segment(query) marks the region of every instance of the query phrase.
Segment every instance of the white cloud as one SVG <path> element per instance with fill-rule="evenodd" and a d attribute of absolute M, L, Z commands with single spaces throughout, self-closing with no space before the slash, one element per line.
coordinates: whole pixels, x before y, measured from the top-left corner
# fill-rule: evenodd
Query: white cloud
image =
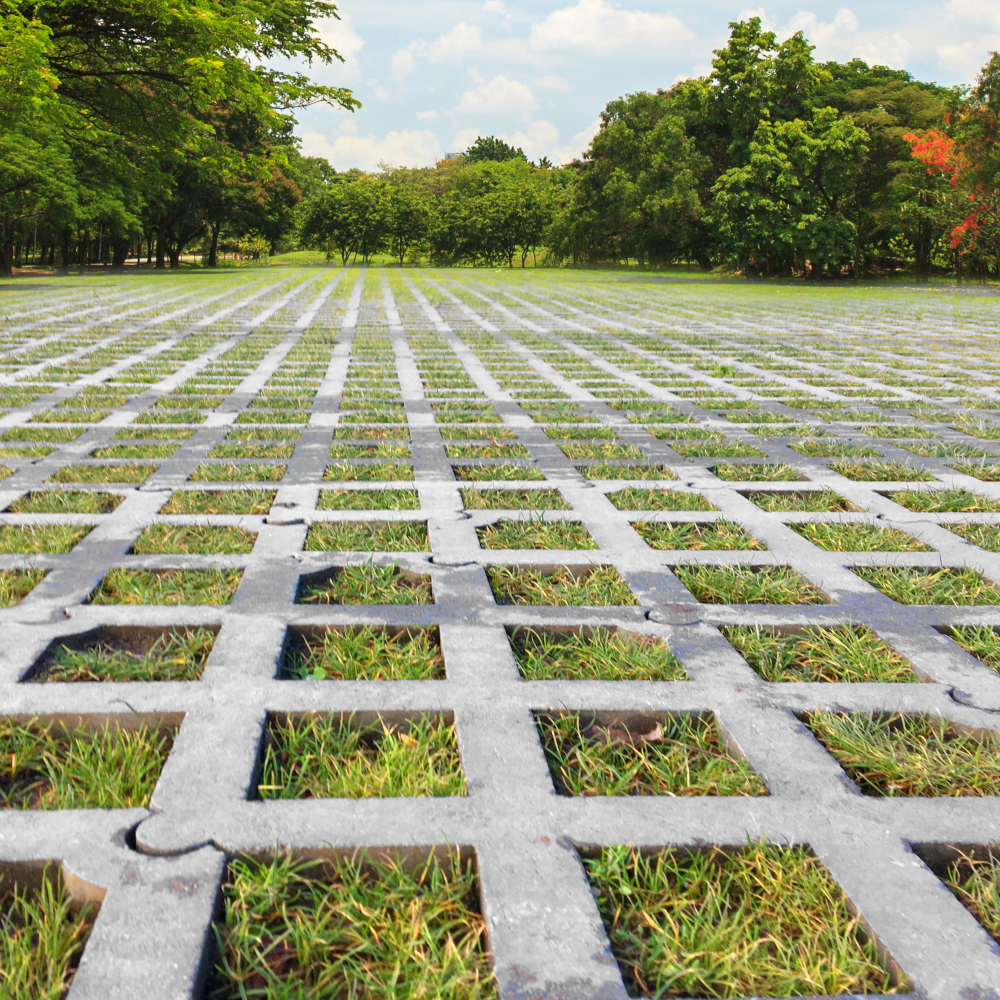
<path fill-rule="evenodd" d="M 469 25 L 464 22 L 460 22 L 448 32 L 429 45 L 427 49 L 430 60 L 435 63 L 450 62 L 462 62 L 469 53 L 482 49 L 482 28 L 477 25 Z"/>
<path fill-rule="evenodd" d="M 464 151 L 475 143 L 476 139 L 482 134 L 477 128 L 459 130 L 455 135 L 450 146 L 451 151 Z"/>
<path fill-rule="evenodd" d="M 341 78 L 350 81 L 357 80 L 359 73 L 357 56 L 363 46 L 364 42 L 351 26 L 349 14 L 344 13 L 339 19 L 331 17 L 316 22 L 316 30 L 322 41 L 336 49 L 344 60 L 340 73 Z"/>
<path fill-rule="evenodd" d="M 542 120 L 532 122 L 525 131 L 499 136 L 515 148 L 522 148 L 528 158 L 534 160 L 545 155 L 549 155 L 559 138 L 559 130 L 549 121 Z"/>
<path fill-rule="evenodd" d="M 554 75 L 549 75 L 538 79 L 537 84 L 547 89 L 561 93 L 568 93 L 572 91 L 572 87 L 567 80 L 560 76 Z"/>
<path fill-rule="evenodd" d="M 474 90 L 467 90 L 463 95 L 455 111 L 462 114 L 475 115 L 490 112 L 505 112 L 509 114 L 521 115 L 537 106 L 537 102 L 530 86 L 498 74 L 490 80 L 482 83 Z"/>
<path fill-rule="evenodd" d="M 591 124 L 573 136 L 566 145 L 553 147 L 548 154 L 553 163 L 557 165 L 565 164 L 577 158 L 581 157 L 600 128 L 600 118 L 594 120 Z"/>
<path fill-rule="evenodd" d="M 860 27 L 857 17 L 850 9 L 840 8 L 832 22 L 821 22 L 815 13 L 800 11 L 792 18 L 787 31 L 787 36 L 802 31 L 806 38 L 819 49 L 828 48 L 842 49 L 851 45 Z"/>
<path fill-rule="evenodd" d="M 440 117 L 437 111 L 431 110 L 426 110 L 428 111 L 417 112 L 416 117 L 422 121 L 435 121 Z"/>
<path fill-rule="evenodd" d="M 408 166 L 429 166 L 439 159 L 442 151 L 436 136 L 430 130 L 412 131 L 391 131 L 380 138 L 372 133 L 360 135 L 355 121 L 348 120 L 342 123 L 336 133 L 327 136 L 316 132 L 305 132 L 301 148 L 304 155 L 326 157 L 337 170 L 345 170 L 351 167 L 373 170 L 382 162 Z"/>
<path fill-rule="evenodd" d="M 988 25 L 1000 32 L 1000 7 L 995 0 L 951 0 L 945 6 L 952 18 L 966 24 L 973 23 Z"/>
<path fill-rule="evenodd" d="M 675 15 L 623 9 L 605 0 L 580 0 L 576 5 L 553 11 L 543 22 L 532 24 L 530 44 L 536 50 L 584 50 L 606 55 L 627 48 L 630 52 L 655 50 L 661 52 L 693 37 L 691 33 Z"/>
<path fill-rule="evenodd" d="M 504 14 L 506 11 L 505 5 L 502 0 L 486 0 L 483 4 L 483 10 L 492 13 Z"/>

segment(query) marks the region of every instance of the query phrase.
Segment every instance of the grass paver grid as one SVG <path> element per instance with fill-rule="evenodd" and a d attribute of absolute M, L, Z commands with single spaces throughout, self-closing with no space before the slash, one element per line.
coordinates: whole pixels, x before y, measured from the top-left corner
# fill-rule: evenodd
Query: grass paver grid
<path fill-rule="evenodd" d="M 7 476 L 0 485 L 0 719 L 78 721 L 141 717 L 177 733 L 147 799 L 106 810 L 0 810 L 0 877 L 46 861 L 60 863 L 75 905 L 94 883 L 105 893 L 70 995 L 193 997 L 207 933 L 221 945 L 207 996 L 231 997 L 382 987 L 397 953 L 409 995 L 510 996 L 539 981 L 552 997 L 814 995 L 912 990 L 932 1000 L 971 995 L 1000 981 L 1000 963 L 971 914 L 910 851 L 910 843 L 989 843 L 1000 814 L 993 791 L 1000 691 L 993 629 L 1000 630 L 999 484 L 954 462 L 1000 428 L 964 382 L 987 372 L 1000 322 L 990 298 L 917 299 L 924 321 L 909 324 L 855 292 L 795 289 L 777 298 L 754 288 L 577 273 L 445 271 L 322 266 L 108 280 L 96 297 L 177 290 L 117 354 L 99 321 L 42 359 L 12 340 L 0 392 L 34 380 L 2 418 Z M 840 719 L 914 719 L 914 740 L 949 730 L 940 750 L 898 753 L 875 779 L 823 734 Z M 739 850 L 767 869 L 768 894 L 738 912 L 719 895 Z M 620 850 L 689 859 L 653 876 Z M 28 315 L 53 302 L 17 284 L 9 302 Z M 694 917 L 699 900 L 721 908 L 721 923 Z M 965 739 L 966 755 L 952 773 L 946 749 Z M 901 360 L 935 373 L 926 386 Z M 358 948 L 375 929 L 387 939 Z"/>

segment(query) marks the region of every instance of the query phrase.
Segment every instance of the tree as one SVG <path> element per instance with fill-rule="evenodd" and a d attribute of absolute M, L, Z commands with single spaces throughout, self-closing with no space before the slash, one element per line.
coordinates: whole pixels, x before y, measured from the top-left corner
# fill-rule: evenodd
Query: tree
<path fill-rule="evenodd" d="M 504 162 L 517 159 L 527 162 L 527 158 L 521 148 L 514 148 L 501 139 L 493 136 L 485 137 L 480 136 L 462 155 L 463 159 L 470 163 L 493 162 Z"/>
<path fill-rule="evenodd" d="M 402 267 L 405 256 L 426 241 L 429 232 L 430 220 L 430 206 L 425 196 L 413 186 L 408 184 L 403 184 L 389 188 L 389 215 L 387 227 L 389 250 Z"/>

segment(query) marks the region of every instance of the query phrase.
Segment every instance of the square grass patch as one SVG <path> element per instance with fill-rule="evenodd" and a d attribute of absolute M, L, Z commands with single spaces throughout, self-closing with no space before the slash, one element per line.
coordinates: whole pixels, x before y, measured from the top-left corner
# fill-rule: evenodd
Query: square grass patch
<path fill-rule="evenodd" d="M 329 458 L 374 458 L 378 457 L 395 458 L 412 458 L 412 451 L 408 445 L 386 443 L 366 445 L 356 445 L 335 443 L 330 447 Z"/>
<path fill-rule="evenodd" d="M 289 458 L 294 454 L 295 443 L 224 443 L 215 445 L 208 453 L 208 458 L 234 458 L 241 459 L 264 458 Z"/>
<path fill-rule="evenodd" d="M 260 781 L 256 789 L 261 799 L 289 799 L 450 796 L 467 795 L 453 722 L 430 715 L 418 715 L 392 723 L 384 716 L 367 723 L 354 716 L 312 713 L 294 718 L 271 718 L 266 728 Z"/>
<path fill-rule="evenodd" d="M 857 511 L 862 509 L 831 490 L 824 489 L 820 490 L 794 492 L 762 491 L 752 491 L 742 494 L 763 510 L 777 512 L 803 511 L 808 512 L 840 512 Z"/>
<path fill-rule="evenodd" d="M 143 483 L 160 467 L 151 465 L 119 465 L 115 466 L 81 465 L 77 464 L 63 467 L 46 480 L 47 482 L 74 483 L 106 482 L 111 483 Z"/>
<path fill-rule="evenodd" d="M 336 440 L 354 440 L 358 441 L 369 440 L 375 441 L 380 440 L 409 440 L 409 431 L 408 427 L 361 425 L 344 426 L 335 429 L 334 436 Z M 479 437 L 483 435 L 477 433 L 471 436 Z M 490 436 L 495 436 L 491 429 Z"/>
<path fill-rule="evenodd" d="M 0 608 L 8 608 L 16 605 L 43 579 L 48 570 L 36 569 L 11 569 L 9 570 L 0 570 Z"/>
<path fill-rule="evenodd" d="M 471 863 L 462 863 L 458 849 L 440 863 L 433 853 L 414 867 L 394 860 L 375 863 L 363 855 L 324 863 L 296 862 L 287 854 L 266 863 L 241 859 L 231 863 L 223 889 L 224 919 L 214 926 L 220 954 L 208 995 L 215 1000 L 239 1000 L 246 997 L 420 997 L 456 1000 L 492 1000 L 496 997 L 488 955 L 485 922 L 480 912 L 478 883 Z"/>
<path fill-rule="evenodd" d="M 597 544 L 584 526 L 578 522 L 561 520 L 557 521 L 547 521 L 540 517 L 526 520 L 503 519 L 476 529 L 480 546 L 485 549 L 555 549 L 566 550 L 597 549 Z"/>
<path fill-rule="evenodd" d="M 973 569 L 961 567 L 854 567 L 850 570 L 897 603 L 907 605 L 950 605 L 967 606 L 1000 604 L 1000 591 Z"/>
<path fill-rule="evenodd" d="M 194 554 L 245 554 L 251 551 L 256 540 L 256 533 L 231 526 L 186 525 L 156 523 L 147 528 L 132 545 L 130 552 L 140 555 L 183 553 Z"/>
<path fill-rule="evenodd" d="M 567 458 L 574 459 L 634 460 L 644 460 L 646 456 L 641 449 L 632 445 L 621 445 L 608 442 L 598 442 L 596 443 L 566 443 L 559 445 L 559 449 Z"/>
<path fill-rule="evenodd" d="M 721 437 L 693 443 L 681 441 L 669 441 L 670 446 L 681 455 L 688 458 L 699 457 L 745 457 L 764 458 L 767 454 L 751 445 Z"/>
<path fill-rule="evenodd" d="M 934 489 L 930 490 L 909 490 L 889 492 L 885 494 L 892 501 L 912 511 L 924 513 L 989 513 L 1000 512 L 1000 500 L 994 500 L 964 489 Z"/>
<path fill-rule="evenodd" d="M 956 627 L 944 632 L 964 649 L 996 672 L 1000 673 L 1000 637 L 995 630 L 986 625 Z"/>
<path fill-rule="evenodd" d="M 16 553 L 20 554 L 39 553 L 67 553 L 92 530 L 93 526 L 85 525 L 8 525 L 0 525 L 0 553 Z"/>
<path fill-rule="evenodd" d="M 0 447 L 0 457 L 7 458 L 41 458 L 50 454 L 56 450 L 54 446 L 38 445 L 27 445 L 29 446 L 6 447 Z"/>
<path fill-rule="evenodd" d="M 880 527 L 874 524 L 857 522 L 836 524 L 820 522 L 801 522 L 789 524 L 790 528 L 811 543 L 826 551 L 868 551 L 901 552 L 932 551 L 929 547 L 908 533 L 895 529 Z"/>
<path fill-rule="evenodd" d="M 0 759 L 11 762 L 0 774 L 0 809 L 40 810 L 96 808 L 147 808 L 163 765 L 170 751 L 176 730 L 172 728 L 155 728 L 143 725 L 133 729 L 109 725 L 99 729 L 80 729 L 69 731 L 38 718 L 24 723 L 10 718 L 0 718 Z"/>
<path fill-rule="evenodd" d="M 498 510 L 570 510 L 572 505 L 568 504 L 557 489 L 525 489 L 521 490 L 476 488 L 461 490 L 463 505 L 467 510 L 481 509 Z"/>
<path fill-rule="evenodd" d="M 915 467 L 907 462 L 894 460 L 887 462 L 854 462 L 842 461 L 830 463 L 829 468 L 850 480 L 862 482 L 920 482 L 933 481 L 937 478 L 926 470 Z"/>
<path fill-rule="evenodd" d="M 408 464 L 392 462 L 366 464 L 344 463 L 335 463 L 326 467 L 323 478 L 326 481 L 412 481 L 414 477 L 413 466 Z"/>
<path fill-rule="evenodd" d="M 188 481 L 195 482 L 240 482 L 277 481 L 282 479 L 288 467 L 284 465 L 258 464 L 247 464 L 237 465 L 224 463 L 200 464 L 190 475 Z"/>
<path fill-rule="evenodd" d="M 996 463 L 986 464 L 985 462 L 977 464 L 975 463 L 959 463 L 949 463 L 951 468 L 962 474 L 970 476 L 985 482 L 996 482 L 1000 481 L 1000 464 Z"/>
<path fill-rule="evenodd" d="M 171 515 L 176 514 L 236 515 L 253 514 L 260 515 L 268 513 L 276 496 L 276 490 L 247 490 L 213 491 L 182 490 L 174 493 L 159 513 Z"/>
<path fill-rule="evenodd" d="M 577 466 L 578 471 L 588 480 L 673 480 L 678 477 L 666 467 L 655 465 L 614 465 L 607 463 L 596 462 L 591 464 Z"/>
<path fill-rule="evenodd" d="M 725 604 L 818 604 L 827 603 L 822 593 L 789 566 L 726 566 L 688 565 L 670 567 L 680 581 L 699 602 Z"/>
<path fill-rule="evenodd" d="M 496 603 L 503 605 L 611 606 L 635 605 L 637 601 L 628 587 L 612 566 L 544 567 L 487 566 L 487 574 Z"/>
<path fill-rule="evenodd" d="M 296 599 L 297 604 L 395 605 L 406 604 L 433 604 L 433 596 L 430 576 L 411 572 L 394 564 L 378 565 L 369 562 L 361 565 L 338 567 L 319 573 L 300 576 Z"/>
<path fill-rule="evenodd" d="M 866 457 L 882 457 L 883 453 L 870 446 L 853 444 L 832 439 L 819 439 L 813 438 L 790 443 L 789 448 L 806 457 L 836 457 L 840 458 L 847 457 L 857 458 Z"/>
<path fill-rule="evenodd" d="M 685 523 L 642 521 L 632 522 L 632 526 L 650 548 L 661 550 L 764 550 L 766 546 L 753 537 L 737 524 L 724 520 L 718 520 L 713 522 L 696 523 L 692 522 Z"/>
<path fill-rule="evenodd" d="M 799 470 L 786 464 L 764 463 L 729 464 L 716 466 L 711 470 L 720 479 L 726 481 L 808 481 L 807 477 L 802 474 Z"/>
<path fill-rule="evenodd" d="M 864 935 L 841 890 L 807 847 L 776 847 L 766 842 L 750 844 L 736 852 L 711 848 L 691 851 L 671 848 L 649 855 L 629 846 L 610 846 L 583 861 L 616 960 L 630 996 L 723 998 L 727 997 L 864 994 L 894 993 L 893 977 L 882 968 L 875 945 Z"/>
<path fill-rule="evenodd" d="M 305 551 L 430 551 L 426 522 L 404 521 L 340 521 L 336 522 L 315 522 L 310 526 L 305 543 Z"/>
<path fill-rule="evenodd" d="M 914 845 L 915 852 L 924 859 L 940 878 L 946 887 L 980 924 L 994 941 L 1000 944 L 1000 897 L 996 888 L 1000 881 L 1000 862 L 992 844 L 984 850 L 979 845 L 962 849 L 933 843 L 923 850 L 918 845 Z M 935 864 L 941 857 L 943 847 L 947 855 L 944 864 Z"/>
<path fill-rule="evenodd" d="M 656 719 L 637 717 L 626 721 L 601 713 L 536 713 L 536 724 L 556 792 L 565 796 L 646 795 L 694 796 L 711 795 L 768 795 L 760 779 L 742 758 L 735 757 L 722 741 L 712 715 L 673 714 Z"/>
<path fill-rule="evenodd" d="M 521 676 L 526 680 L 608 680 L 685 681 L 689 678 L 681 663 L 660 638 L 615 628 L 584 629 L 567 631 L 558 629 L 536 629 L 508 627 L 508 638 Z"/>
<path fill-rule="evenodd" d="M 321 630 L 291 630 L 287 638 L 280 673 L 283 680 L 437 680 L 446 678 L 438 628 L 418 627 L 399 629 L 354 626 Z"/>
<path fill-rule="evenodd" d="M 26 442 L 33 441 L 55 442 L 59 443 L 74 441 L 84 433 L 86 429 L 70 428 L 42 427 L 11 427 L 0 433 L 0 441 Z"/>
<path fill-rule="evenodd" d="M 784 633 L 755 626 L 724 626 L 720 629 L 725 637 L 747 661 L 751 668 L 765 680 L 772 682 L 891 683 L 911 683 L 919 680 L 907 660 L 890 647 L 866 626 L 838 628 L 805 628 L 800 632 Z"/>
<path fill-rule="evenodd" d="M 806 716 L 803 722 L 865 795 L 883 797 L 925 797 L 994 796 L 1000 793 L 1000 756 L 995 742 L 986 735 L 959 731 L 946 719 L 904 714 L 876 716 L 866 713 L 835 713 L 815 712 Z"/>
<path fill-rule="evenodd" d="M 317 510 L 419 510 L 419 498 L 416 490 L 398 489 L 369 489 L 343 490 L 325 489 L 320 491 L 319 500 L 317 506 Z"/>
<path fill-rule="evenodd" d="M 496 442 L 484 445 L 468 444 L 456 444 L 446 445 L 445 450 L 447 457 L 456 459 L 471 458 L 529 458 L 529 453 L 526 447 L 517 443 Z"/>
<path fill-rule="evenodd" d="M 649 489 L 637 487 L 627 487 L 606 494 L 609 501 L 619 510 L 643 510 L 714 511 L 718 509 L 700 494 L 684 492 L 668 489 Z"/>
<path fill-rule="evenodd" d="M 119 445 L 97 448 L 86 457 L 97 459 L 159 459 L 171 457 L 178 449 L 179 445 L 136 445 Z"/>
<path fill-rule="evenodd" d="M 495 465 L 470 465 L 452 466 L 455 478 L 461 481 L 540 481 L 546 478 L 540 469 L 534 466 L 505 464 Z"/>
<path fill-rule="evenodd" d="M 197 433 L 194 429 L 188 429 L 172 428 L 167 431 L 163 431 L 155 428 L 141 428 L 128 426 L 118 431 L 113 437 L 116 440 L 155 440 L 172 439 L 185 440 Z"/>
<path fill-rule="evenodd" d="M 226 570 L 216 569 L 168 569 L 146 570 L 114 568 L 107 572 L 87 603 L 100 605 L 111 604 L 146 605 L 219 605 L 231 603 L 243 574 L 241 569 Z"/>

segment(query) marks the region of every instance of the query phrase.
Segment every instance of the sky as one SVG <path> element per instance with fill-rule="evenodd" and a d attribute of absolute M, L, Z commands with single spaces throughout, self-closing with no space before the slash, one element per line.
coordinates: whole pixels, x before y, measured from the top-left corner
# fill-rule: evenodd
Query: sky
<path fill-rule="evenodd" d="M 991 50 L 1000 49 L 1000 0 L 849 0 L 852 5 L 822 0 L 772 0 L 753 8 L 738 0 L 531 0 L 342 0 L 339 20 L 327 19 L 317 24 L 322 38 L 338 50 L 345 62 L 301 67 L 318 83 L 350 87 L 363 106 L 352 114 L 323 106 L 300 110 L 298 130 L 304 155 L 325 156 L 336 169 L 431 165 L 446 153 L 464 150 L 480 135 L 496 135 L 523 149 L 532 160 L 545 156 L 558 165 L 582 154 L 597 129 L 599 113 L 608 101 L 635 91 L 669 87 L 678 80 L 709 73 L 713 50 L 725 44 L 729 22 L 756 15 L 782 40 L 800 29 L 816 47 L 816 59 L 845 61 L 853 57 L 910 71 L 917 78 L 947 85 L 971 82 Z"/>

